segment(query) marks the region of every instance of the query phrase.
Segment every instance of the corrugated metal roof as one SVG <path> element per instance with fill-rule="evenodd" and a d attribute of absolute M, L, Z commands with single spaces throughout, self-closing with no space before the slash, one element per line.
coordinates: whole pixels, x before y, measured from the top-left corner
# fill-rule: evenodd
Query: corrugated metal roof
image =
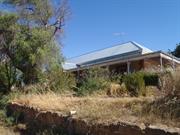
<path fill-rule="evenodd" d="M 126 42 L 128 43 L 121 44 L 108 48 L 107 48 L 100 50 L 85 54 L 77 57 L 71 58 L 65 61 L 64 65 L 63 63 L 63 68 L 66 70 L 76 69 L 77 67 L 77 65 L 83 65 L 90 64 L 92 65 L 98 62 L 103 62 L 107 60 L 119 57 L 133 55 L 139 55 L 152 52 L 151 50 L 142 46 L 135 42 Z"/>

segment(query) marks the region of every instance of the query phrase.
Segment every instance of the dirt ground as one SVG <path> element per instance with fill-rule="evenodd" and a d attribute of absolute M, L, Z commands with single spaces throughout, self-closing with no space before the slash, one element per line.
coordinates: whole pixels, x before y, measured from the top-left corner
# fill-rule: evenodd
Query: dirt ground
<path fill-rule="evenodd" d="M 168 119 L 161 119 L 152 115 L 145 116 L 142 112 L 143 106 L 155 100 L 153 97 L 137 97 L 139 98 L 133 97 L 118 98 L 102 97 L 66 97 L 62 96 L 52 93 L 48 93 L 46 94 L 42 94 L 38 95 L 38 94 L 23 95 L 12 101 L 13 102 L 26 106 L 32 107 L 37 109 L 40 111 L 51 111 L 61 113 L 64 115 L 69 115 L 73 112 L 74 117 L 87 120 L 87 121 L 99 123 L 112 123 L 122 121 L 129 122 L 139 124 L 151 124 L 155 125 L 162 124 L 173 127 L 178 127 L 179 129 L 177 122 L 172 121 Z"/>

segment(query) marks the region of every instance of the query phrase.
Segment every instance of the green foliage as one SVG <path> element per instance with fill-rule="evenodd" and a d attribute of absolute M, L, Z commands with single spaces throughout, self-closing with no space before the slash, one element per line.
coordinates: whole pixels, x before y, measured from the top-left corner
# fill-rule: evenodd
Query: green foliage
<path fill-rule="evenodd" d="M 16 78 L 16 70 L 13 66 L 12 63 L 8 62 L 3 62 L 5 63 L 0 63 L 0 92 L 6 93 L 10 92 L 12 86 L 15 82 Z"/>
<path fill-rule="evenodd" d="M 16 120 L 17 119 L 14 119 L 18 117 L 14 117 L 15 115 L 12 117 L 7 117 L 6 113 L 7 115 L 7 108 L 6 108 L 10 100 L 14 99 L 15 97 L 19 96 L 19 93 L 13 92 L 7 94 L 6 95 L 2 93 L 0 93 L 0 121 L 4 123 L 5 125 L 10 126 L 8 125 L 13 125 Z"/>
<path fill-rule="evenodd" d="M 159 78 L 158 74 L 154 73 L 144 73 L 144 77 L 143 78 L 145 82 L 145 86 L 158 86 L 159 84 Z"/>
<path fill-rule="evenodd" d="M 119 74 L 116 74 L 112 73 L 111 72 L 110 77 L 111 82 L 117 83 L 121 85 L 123 82 L 123 75 Z"/>
<path fill-rule="evenodd" d="M 109 81 L 109 73 L 108 69 L 98 68 L 95 67 L 95 68 L 90 69 L 87 71 L 83 73 L 81 74 L 83 74 L 81 80 L 79 80 L 78 84 L 78 88 L 76 90 L 77 94 L 80 95 L 86 95 L 91 94 L 96 91 L 104 90 L 107 86 Z"/>
<path fill-rule="evenodd" d="M 28 84 L 29 83 L 37 82 L 38 80 L 38 75 L 41 74 L 43 66 L 46 65 L 46 67 L 50 65 L 52 59 L 57 56 L 57 52 L 58 50 L 59 49 L 55 50 L 56 46 L 56 44 L 51 41 L 47 41 L 49 40 L 51 36 L 49 32 L 45 30 L 37 28 L 35 28 L 30 31 L 27 30 L 29 29 L 23 28 L 22 27 L 23 31 L 19 33 L 17 33 L 15 40 L 15 44 L 19 46 L 18 47 L 15 51 L 14 59 L 13 60 L 16 65 L 16 67 L 20 67 L 22 72 L 24 73 L 24 82 Z M 28 33 L 31 35 L 26 35 L 26 33 Z"/>
<path fill-rule="evenodd" d="M 82 82 L 81 86 L 78 88 L 77 93 L 79 95 L 86 95 L 91 94 L 95 91 L 97 91 L 105 89 L 107 85 L 107 83 L 104 79 L 100 78 L 102 79 L 98 78 L 88 78 L 87 80 Z"/>
<path fill-rule="evenodd" d="M 54 91 L 55 92 L 60 92 L 69 91 L 76 86 L 76 82 L 75 77 L 70 73 L 66 72 L 65 73 L 62 69 L 58 68 L 56 69 L 55 69 L 49 73 L 47 75 L 47 82 L 50 90 Z"/>
<path fill-rule="evenodd" d="M 154 86 L 158 87 L 159 85 L 159 75 L 155 73 L 139 72 L 135 72 L 137 73 L 131 73 L 133 74 L 126 75 L 123 77 L 123 81 L 125 84 L 127 88 L 130 93 L 130 95 L 135 96 L 139 96 L 141 95 L 146 96 L 146 95 L 148 92 L 146 88 L 144 87 L 147 86 Z"/>
<path fill-rule="evenodd" d="M 57 43 L 53 40 L 52 41 L 52 37 L 51 30 L 40 27 L 34 27 L 30 29 L 28 25 L 20 25 L 18 22 L 18 17 L 15 16 L 17 15 L 9 14 L 5 14 L 0 17 L 0 28 L 2 41 L 0 45 L 0 53 L 1 51 L 0 58 L 0 62 L 1 64 L 3 60 L 8 65 L 12 64 L 8 68 L 11 72 L 10 68 L 16 70 L 20 70 L 23 74 L 23 80 L 26 84 L 38 82 L 39 80 L 40 75 L 43 71 L 44 67 L 47 70 L 51 70 L 53 66 L 58 65 L 59 65 L 62 60 L 61 56 L 59 52 L 60 50 Z M 3 74 L 7 77 L 8 77 L 7 72 L 5 73 L 0 73 Z M 12 75 L 11 80 L 15 77 L 13 76 Z M 10 88 L 10 85 L 6 87 Z M 1 65 L 1 69 L 4 67 L 2 66 Z M 4 70 L 0 70 L 3 72 Z"/>
<path fill-rule="evenodd" d="M 16 21 L 17 21 L 17 16 L 12 14 L 9 14 L 5 15 L 1 15 L 0 18 L 0 41 L 1 39 L 0 46 L 0 92 L 2 92 L 6 93 L 10 91 L 12 86 L 15 82 L 16 76 L 16 70 L 14 66 L 12 61 L 11 60 L 7 55 L 8 54 L 10 54 L 8 50 L 15 50 L 12 48 L 14 48 L 12 44 L 11 44 L 13 40 L 14 34 L 13 29 L 14 27 L 10 25 Z"/>
<path fill-rule="evenodd" d="M 8 126 L 12 126 L 18 124 L 18 122 L 21 117 L 22 113 L 16 112 L 14 112 L 10 115 L 12 116 L 7 116 L 7 111 L 6 110 L 2 112 L 4 112 L 4 113 L 1 118 L 2 118 L 5 125 Z"/>
<path fill-rule="evenodd" d="M 179 58 L 180 58 L 180 43 L 178 44 L 177 44 L 175 49 L 172 53 L 173 55 Z"/>
<path fill-rule="evenodd" d="M 126 87 L 128 90 L 131 96 L 135 96 L 144 95 L 145 93 L 145 85 L 143 77 L 144 77 L 143 73 L 139 72 L 135 73 L 129 74 L 125 76 L 124 76 L 123 80 L 126 86 Z"/>
<path fill-rule="evenodd" d="M 55 67 L 59 66 L 63 59 L 61 55 L 59 46 L 53 37 L 54 27 L 52 26 L 47 27 L 49 21 L 51 17 L 55 17 L 63 19 L 63 24 L 66 13 L 66 9 L 65 5 L 59 6 L 57 12 L 53 11 L 53 9 L 56 9 L 52 3 L 48 0 L 39 1 L 39 0 L 8 0 L 4 0 L 0 2 L 4 2 L 13 5 L 11 6 L 16 6 L 17 12 L 13 13 L 1 13 L 0 20 L 0 40 L 1 38 L 0 47 L 0 78 L 2 78 L 0 81 L 1 87 L 0 85 L 0 90 L 8 89 L 10 91 L 13 84 L 20 83 L 18 79 L 19 74 L 16 74 L 16 71 L 21 74 L 21 82 L 28 84 L 36 83 L 40 82 L 43 78 L 44 71 L 51 71 Z M 31 8 L 33 13 L 30 12 Z"/>
<path fill-rule="evenodd" d="M 19 96 L 19 92 L 11 92 L 11 93 L 4 95 L 6 94 L 0 93 L 0 110 L 3 109 L 5 109 L 7 105 L 11 99 L 15 99 L 14 98 Z"/>
<path fill-rule="evenodd" d="M 15 119 L 12 117 L 7 117 L 6 112 L 6 110 L 1 110 L 0 108 L 0 121 L 4 124 L 2 125 L 8 126 L 12 126 L 14 123 Z"/>

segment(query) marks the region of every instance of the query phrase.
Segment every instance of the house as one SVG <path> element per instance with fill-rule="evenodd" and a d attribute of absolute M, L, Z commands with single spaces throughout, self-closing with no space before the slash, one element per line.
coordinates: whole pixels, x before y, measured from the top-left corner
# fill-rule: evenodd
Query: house
<path fill-rule="evenodd" d="M 82 55 L 73 58 L 67 59 L 63 65 L 64 70 L 77 73 L 77 71 L 79 71 L 87 69 L 96 66 L 103 67 L 107 67 L 110 71 L 118 73 L 129 73 L 138 71 L 143 70 L 153 69 L 162 71 L 164 69 L 170 67 L 174 69 L 179 65 L 180 65 L 180 59 L 177 58 L 169 54 L 162 51 L 153 51 L 135 42 L 130 41 L 130 42 L 125 43 L 117 45 L 112 47 L 99 50 Z"/>

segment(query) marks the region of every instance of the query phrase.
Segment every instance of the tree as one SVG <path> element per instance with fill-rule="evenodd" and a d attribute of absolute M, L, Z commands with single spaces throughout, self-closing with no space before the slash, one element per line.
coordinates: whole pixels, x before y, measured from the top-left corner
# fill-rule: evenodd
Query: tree
<path fill-rule="evenodd" d="M 0 67 L 0 88 L 1 92 L 6 93 L 10 92 L 11 90 L 12 85 L 15 83 L 16 79 L 16 70 L 12 64 L 11 62 L 5 62 L 2 64 L 1 62 Z"/>
<path fill-rule="evenodd" d="M 58 45 L 54 36 L 58 30 L 61 30 L 67 14 L 68 10 L 66 6 L 66 2 L 64 1 L 61 6 L 53 10 L 53 4 L 48 0 L 4 0 L 4 4 L 5 3 L 11 4 L 16 6 L 17 10 L 15 14 L 9 13 L 1 13 L 0 20 L 0 77 L 4 75 L 8 83 L 7 84 L 5 80 L 3 84 L 4 86 L 8 86 L 8 90 L 15 83 L 14 79 L 17 79 L 17 75 L 16 72 L 17 70 L 21 72 L 23 76 L 23 82 L 26 84 L 35 83 L 40 80 L 40 75 L 45 71 L 51 70 L 55 67 L 61 67 L 60 62 L 61 64 L 62 57 L 59 53 L 60 49 Z M 57 25 L 57 21 L 53 24 L 48 24 L 53 17 L 55 20 L 58 20 L 58 28 Z M 1 79 L 0 82 L 4 80 L 5 79 Z"/>
<path fill-rule="evenodd" d="M 175 49 L 172 53 L 173 55 L 179 58 L 180 58 L 180 43 L 178 44 L 177 44 Z"/>
<path fill-rule="evenodd" d="M 12 15 L 1 15 L 0 20 L 0 90 L 5 93 L 6 93 L 10 91 L 12 86 L 15 82 L 16 78 L 16 69 L 13 65 L 12 61 L 10 57 L 12 52 L 13 52 L 14 48 L 11 43 L 13 40 L 14 36 L 14 32 L 12 31 L 13 27 L 12 25 L 17 18 L 16 16 Z M 10 51 L 11 49 L 11 53 Z"/>

